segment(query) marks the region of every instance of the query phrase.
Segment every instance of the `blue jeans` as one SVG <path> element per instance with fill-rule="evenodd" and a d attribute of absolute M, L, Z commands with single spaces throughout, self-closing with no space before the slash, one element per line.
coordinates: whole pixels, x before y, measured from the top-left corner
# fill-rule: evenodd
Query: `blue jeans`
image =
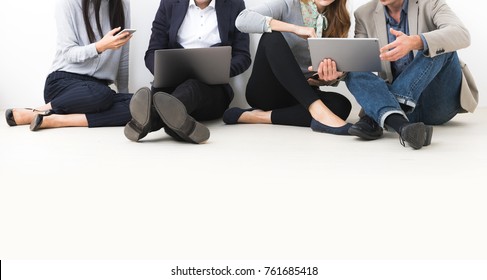
<path fill-rule="evenodd" d="M 461 67 L 456 52 L 448 53 L 433 57 L 424 56 L 422 52 L 418 52 L 415 58 L 410 64 L 391 84 L 373 73 L 367 72 L 349 72 L 346 78 L 346 85 L 365 113 L 383 127 L 385 119 L 391 114 L 396 113 L 403 115 L 411 122 L 423 122 L 430 125 L 437 125 L 445 123 L 453 118 L 460 111 L 460 93 L 462 78 Z"/>

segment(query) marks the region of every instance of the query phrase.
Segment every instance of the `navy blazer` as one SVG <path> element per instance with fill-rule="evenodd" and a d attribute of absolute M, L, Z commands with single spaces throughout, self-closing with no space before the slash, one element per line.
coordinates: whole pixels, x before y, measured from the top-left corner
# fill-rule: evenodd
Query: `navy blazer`
<path fill-rule="evenodd" d="M 240 32 L 235 26 L 235 21 L 240 12 L 245 9 L 245 4 L 243 0 L 217 0 L 215 6 L 221 42 L 218 46 L 232 46 L 232 55 L 230 75 L 232 77 L 241 74 L 250 67 L 251 61 L 251 57 L 249 51 L 249 34 Z M 152 34 L 150 40 L 148 49 L 145 55 L 145 64 L 152 74 L 154 73 L 154 56 L 155 50 L 171 48 L 183 48 L 177 41 L 177 34 L 188 10 L 190 0 L 161 0 L 159 8 L 152 26 Z"/>

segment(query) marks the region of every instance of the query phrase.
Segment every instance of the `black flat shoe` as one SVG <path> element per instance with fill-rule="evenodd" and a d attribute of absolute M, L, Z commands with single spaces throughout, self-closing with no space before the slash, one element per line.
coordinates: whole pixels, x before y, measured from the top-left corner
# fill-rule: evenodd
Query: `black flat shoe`
<path fill-rule="evenodd" d="M 312 119 L 311 124 L 310 126 L 313 131 L 318 132 L 331 134 L 340 135 L 350 135 L 348 131 L 352 124 L 348 123 L 340 127 L 333 127 L 325 125 L 319 122 L 314 119 Z"/>
<path fill-rule="evenodd" d="M 40 129 L 43 122 L 43 118 L 52 114 L 54 112 L 51 110 L 47 110 L 36 115 L 30 125 L 30 130 L 32 131 L 36 131 Z"/>
<path fill-rule="evenodd" d="M 18 125 L 16 121 L 15 120 L 13 112 L 14 109 L 7 109 L 5 112 L 5 116 L 7 124 L 10 126 L 16 126 Z M 48 115 L 52 114 L 52 110 L 42 111 L 30 108 L 24 108 L 22 109 L 31 111 L 35 112 L 38 112 L 38 114 Z"/>
<path fill-rule="evenodd" d="M 244 112 L 253 111 L 254 109 L 255 108 L 242 109 L 237 107 L 233 107 L 226 110 L 223 115 L 222 119 L 225 124 L 237 124 L 240 117 Z"/>
<path fill-rule="evenodd" d="M 9 126 L 17 126 L 17 122 L 16 124 L 13 113 L 13 109 L 7 109 L 5 113 L 6 121 Z"/>
<path fill-rule="evenodd" d="M 41 126 L 43 121 L 44 115 L 39 114 L 37 115 L 36 115 L 30 125 L 30 130 L 32 131 L 36 131 L 40 129 L 40 125 Z"/>

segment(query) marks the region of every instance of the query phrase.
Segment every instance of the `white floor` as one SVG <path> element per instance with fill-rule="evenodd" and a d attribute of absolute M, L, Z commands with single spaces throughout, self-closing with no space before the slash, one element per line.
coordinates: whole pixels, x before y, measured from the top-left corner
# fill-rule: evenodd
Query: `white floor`
<path fill-rule="evenodd" d="M 8 127 L 4 120 L 0 121 L 0 144 L 1 150 L 0 173 L 0 259 L 264 259 L 487 259 L 487 192 L 486 188 L 487 144 L 487 108 L 480 108 L 473 114 L 462 114 L 446 125 L 434 128 L 433 144 L 420 150 L 402 147 L 395 134 L 388 133 L 380 140 L 368 142 L 353 137 L 337 136 L 316 133 L 307 128 L 261 125 L 225 125 L 220 121 L 207 123 L 212 133 L 208 144 L 198 145 L 174 142 L 161 131 L 153 133 L 139 143 L 130 142 L 123 136 L 123 128 L 86 129 L 82 128 L 51 129 L 32 132 L 26 127 Z"/>

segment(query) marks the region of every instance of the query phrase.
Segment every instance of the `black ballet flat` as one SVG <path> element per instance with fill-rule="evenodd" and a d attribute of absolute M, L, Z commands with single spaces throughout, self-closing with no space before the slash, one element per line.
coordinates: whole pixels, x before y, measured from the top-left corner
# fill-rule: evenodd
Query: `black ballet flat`
<path fill-rule="evenodd" d="M 313 131 L 317 132 L 333 134 L 338 135 L 350 135 L 348 131 L 352 124 L 348 123 L 340 127 L 333 127 L 325 125 L 321 123 L 313 118 L 310 126 Z"/>
<path fill-rule="evenodd" d="M 5 112 L 5 116 L 7 124 L 10 126 L 16 126 L 18 125 L 15 120 L 13 113 L 13 109 L 7 109 Z M 26 110 L 30 110 L 34 112 L 38 112 L 38 114 L 46 115 L 46 116 L 51 114 L 53 113 L 52 110 L 40 111 L 36 109 L 30 108 L 23 108 Z"/>
<path fill-rule="evenodd" d="M 13 109 L 7 109 L 5 113 L 6 121 L 9 126 L 17 126 L 17 124 L 14 117 L 13 113 Z M 25 108 L 23 109 L 35 111 L 37 110 L 30 108 Z"/>
<path fill-rule="evenodd" d="M 30 130 L 32 131 L 36 131 L 40 129 L 40 125 L 41 126 L 43 121 L 44 115 L 38 114 L 33 120 L 30 125 Z"/>
<path fill-rule="evenodd" d="M 237 107 L 234 107 L 227 109 L 224 113 L 222 117 L 223 122 L 226 124 L 237 124 L 239 119 L 244 112 L 247 112 L 255 110 L 254 108 L 242 109 Z"/>
<path fill-rule="evenodd" d="M 7 109 L 5 113 L 5 115 L 6 121 L 9 126 L 17 126 L 17 124 L 14 117 L 13 113 L 13 109 Z"/>
<path fill-rule="evenodd" d="M 52 114 L 54 112 L 51 110 L 47 110 L 36 115 L 30 125 L 30 130 L 32 131 L 36 131 L 40 129 L 43 122 L 43 118 Z"/>

